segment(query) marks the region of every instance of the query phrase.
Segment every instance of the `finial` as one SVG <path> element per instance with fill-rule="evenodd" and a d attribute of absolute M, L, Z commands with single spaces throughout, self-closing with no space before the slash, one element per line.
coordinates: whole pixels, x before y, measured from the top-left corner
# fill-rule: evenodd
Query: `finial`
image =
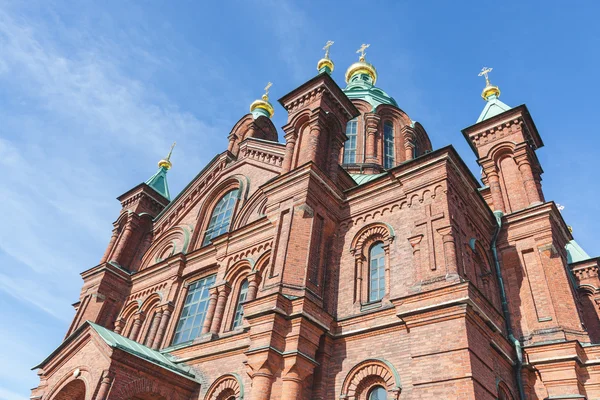
<path fill-rule="evenodd" d="M 484 100 L 489 100 L 494 98 L 498 98 L 500 95 L 500 91 L 498 87 L 491 84 L 488 75 L 493 69 L 488 67 L 483 67 L 481 71 L 479 72 L 478 76 L 484 76 L 486 81 L 486 86 L 482 92 L 482 96 Z"/>
<path fill-rule="evenodd" d="M 359 60 L 363 62 L 365 61 L 365 57 L 366 55 L 365 50 L 371 45 L 369 44 L 362 44 L 360 48 L 355 52 L 357 53 L 361 53 Z"/>
<path fill-rule="evenodd" d="M 269 95 L 269 90 L 272 85 L 272 82 L 268 82 L 268 83 L 264 89 L 265 90 L 265 94 L 263 94 L 262 98 L 264 101 L 268 101 L 269 100 L 268 93 Z"/>
<path fill-rule="evenodd" d="M 170 158 L 172 154 L 172 152 L 176 144 L 174 141 L 167 156 L 165 159 L 161 159 L 158 164 L 159 167 L 163 167 L 168 170 L 169 169 L 172 167 L 172 163 L 170 162 Z"/>
<path fill-rule="evenodd" d="M 362 44 L 356 53 L 360 53 L 359 61 L 351 65 L 346 72 L 345 79 L 346 77 L 346 83 L 349 84 L 352 77 L 359 74 L 364 76 L 365 75 L 371 78 L 366 80 L 362 79 L 361 78 L 359 83 L 374 86 L 377 80 L 377 73 L 375 68 L 371 63 L 366 62 L 365 58 L 366 54 L 365 50 L 370 47 L 370 44 Z"/>
<path fill-rule="evenodd" d="M 329 54 L 330 48 L 334 43 L 334 41 L 329 40 L 323 48 L 326 52 L 324 58 L 330 59 L 329 58 Z"/>
<path fill-rule="evenodd" d="M 268 82 L 268 83 L 264 89 L 265 93 L 261 96 L 262 100 L 256 100 L 250 105 L 250 110 L 254 117 L 254 120 L 260 116 L 265 116 L 270 118 L 274 115 L 274 111 L 273 107 L 269 101 L 269 89 L 273 86 L 272 82 Z"/>
<path fill-rule="evenodd" d="M 334 64 L 329 57 L 330 48 L 334 43 L 334 41 L 329 40 L 322 49 L 325 50 L 325 56 L 321 59 L 319 61 L 317 65 L 317 69 L 320 73 L 325 72 L 329 74 L 331 74 L 334 68 Z"/>

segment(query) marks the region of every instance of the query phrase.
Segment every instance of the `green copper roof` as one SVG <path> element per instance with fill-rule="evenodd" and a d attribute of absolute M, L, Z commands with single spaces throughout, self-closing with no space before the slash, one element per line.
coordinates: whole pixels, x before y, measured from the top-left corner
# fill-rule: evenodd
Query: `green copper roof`
<path fill-rule="evenodd" d="M 385 173 L 382 173 L 378 174 L 349 174 L 355 182 L 359 185 L 365 184 L 381 176 L 387 174 Z"/>
<path fill-rule="evenodd" d="M 162 165 L 157 172 L 144 183 L 151 187 L 164 197 L 170 201 L 170 195 L 167 182 L 167 170 L 169 170 Z"/>
<path fill-rule="evenodd" d="M 571 240 L 571 241 L 567 243 L 565 247 L 567 251 L 567 262 L 570 264 L 575 263 L 589 259 L 590 257 L 578 244 L 575 240 Z"/>
<path fill-rule="evenodd" d="M 108 329 L 94 323 L 87 321 L 87 322 L 109 346 L 119 349 L 167 369 L 191 379 L 193 379 L 194 375 L 191 368 L 184 365 L 173 362 L 174 358 L 168 354 L 164 354 L 156 350 L 152 349 L 120 335 Z"/>
<path fill-rule="evenodd" d="M 512 108 L 501 101 L 500 101 L 496 95 L 492 95 L 487 98 L 486 104 L 477 121 L 478 123 L 500 114 Z"/>
<path fill-rule="evenodd" d="M 366 74 L 355 74 L 351 79 L 347 86 L 343 91 L 349 99 L 359 99 L 367 101 L 374 109 L 381 104 L 386 104 L 398 106 L 395 100 L 381 89 L 373 85 L 371 77 Z"/>
<path fill-rule="evenodd" d="M 100 336 L 107 345 L 138 357 L 175 373 L 188 379 L 196 381 L 194 370 L 190 367 L 182 363 L 176 363 L 176 358 L 170 354 L 157 351 L 122 336 L 106 328 L 86 320 L 80 327 L 61 343 L 57 349 L 41 363 L 32 368 L 34 369 L 41 368 L 51 359 L 70 343 L 73 339 L 80 335 L 83 330 L 88 326 Z"/>

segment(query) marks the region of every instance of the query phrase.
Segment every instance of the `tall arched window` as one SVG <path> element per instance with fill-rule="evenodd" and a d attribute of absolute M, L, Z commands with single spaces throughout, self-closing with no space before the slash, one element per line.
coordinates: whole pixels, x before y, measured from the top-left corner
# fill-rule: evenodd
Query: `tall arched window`
<path fill-rule="evenodd" d="M 344 145 L 344 151 L 343 164 L 351 164 L 356 163 L 357 134 L 357 120 L 355 119 L 347 122 L 346 134 L 348 138 Z"/>
<path fill-rule="evenodd" d="M 201 332 L 205 317 L 209 298 L 209 290 L 213 285 L 215 281 L 215 275 L 212 275 L 199 280 L 191 284 L 188 288 L 188 292 L 185 300 L 184 307 L 181 313 L 179 321 L 177 325 L 173 341 L 173 345 L 195 339 Z"/>
<path fill-rule="evenodd" d="M 388 169 L 394 167 L 394 131 L 393 124 L 387 120 L 384 124 L 384 168 Z"/>
<path fill-rule="evenodd" d="M 381 386 L 374 386 L 369 393 L 368 398 L 368 400 L 387 400 L 387 392 L 385 388 Z"/>
<path fill-rule="evenodd" d="M 224 233 L 228 232 L 238 194 L 238 189 L 233 189 L 225 194 L 216 205 L 213 211 L 208 227 L 207 226 L 205 237 L 202 244 L 204 246 L 210 243 L 212 239 Z"/>
<path fill-rule="evenodd" d="M 249 284 L 246 278 L 241 284 L 239 293 L 233 322 L 232 329 L 234 329 L 242 325 L 244 313 L 243 308 L 243 304 L 247 298 L 248 288 Z"/>
<path fill-rule="evenodd" d="M 382 242 L 378 242 L 372 246 L 369 253 L 369 301 L 372 302 L 381 300 L 385 293 L 385 253 Z"/>

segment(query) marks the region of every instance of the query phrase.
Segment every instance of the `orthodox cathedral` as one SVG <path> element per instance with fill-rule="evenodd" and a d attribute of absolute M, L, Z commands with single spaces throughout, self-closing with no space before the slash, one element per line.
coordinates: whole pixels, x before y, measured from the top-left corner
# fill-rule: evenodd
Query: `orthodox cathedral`
<path fill-rule="evenodd" d="M 359 49 L 360 59 L 347 69 L 344 89 L 329 76 L 334 68 L 327 42 L 317 75 L 278 100 L 288 116 L 282 144 L 271 118 L 275 111 L 266 92 L 230 130 L 227 149 L 215 156 L 175 199 L 168 193 L 167 174 L 172 165 L 168 154 L 152 177 L 118 197 L 122 207 L 100 263 L 81 273 L 83 285 L 73 321 L 62 344 L 36 366 L 40 385 L 32 390 L 31 400 L 251 400 L 600 399 L 600 285 L 597 262 L 576 243 L 555 202 L 545 200 L 541 183 L 542 168 L 535 153 L 544 144 L 526 105 L 511 107 L 499 100 L 501 90 L 488 79 L 489 68 L 483 69 L 485 106 L 476 120 L 462 131 L 482 169 L 481 180 L 476 179 L 451 145 L 434 150 L 423 126 L 412 119 L 377 85 L 377 69 L 365 59 L 366 44 Z"/>

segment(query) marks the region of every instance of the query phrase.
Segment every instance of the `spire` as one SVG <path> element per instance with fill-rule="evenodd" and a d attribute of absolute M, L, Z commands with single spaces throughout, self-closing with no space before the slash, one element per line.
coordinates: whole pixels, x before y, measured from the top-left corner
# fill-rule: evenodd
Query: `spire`
<path fill-rule="evenodd" d="M 334 64 L 330 58 L 329 59 L 329 54 L 330 48 L 334 43 L 333 41 L 329 40 L 323 48 L 326 52 L 324 58 L 320 59 L 317 65 L 317 70 L 321 73 L 325 72 L 329 74 L 333 72 L 334 68 Z"/>
<path fill-rule="evenodd" d="M 176 143 L 174 142 L 171 147 L 169 153 L 165 159 L 161 159 L 158 163 L 159 168 L 157 172 L 146 181 L 145 183 L 168 200 L 170 200 L 170 195 L 167 180 L 167 172 L 172 166 L 170 159 L 174 146 L 175 148 Z"/>
<path fill-rule="evenodd" d="M 274 109 L 272 105 L 269 101 L 269 90 L 273 83 L 269 82 L 265 88 L 265 94 L 262 95 L 262 99 L 256 100 L 252 103 L 250 107 L 250 111 L 253 115 L 254 119 L 256 119 L 260 116 L 264 116 L 270 118 L 274 115 Z"/>
<path fill-rule="evenodd" d="M 477 122 L 481 122 L 511 109 L 512 108 L 499 100 L 500 93 L 501 93 L 498 87 L 491 84 L 488 75 L 494 68 L 483 67 L 478 76 L 482 76 L 485 77 L 486 85 L 482 92 L 481 96 L 487 103 L 479 117 Z"/>
<path fill-rule="evenodd" d="M 362 44 L 360 48 L 355 52 L 360 54 L 359 61 L 351 65 L 346 72 L 345 78 L 348 85 L 353 77 L 357 75 L 363 75 L 367 78 L 367 82 L 371 84 L 371 85 L 375 85 L 377 78 L 377 73 L 375 67 L 371 64 L 367 62 L 365 58 L 366 54 L 365 51 L 371 44 Z"/>

